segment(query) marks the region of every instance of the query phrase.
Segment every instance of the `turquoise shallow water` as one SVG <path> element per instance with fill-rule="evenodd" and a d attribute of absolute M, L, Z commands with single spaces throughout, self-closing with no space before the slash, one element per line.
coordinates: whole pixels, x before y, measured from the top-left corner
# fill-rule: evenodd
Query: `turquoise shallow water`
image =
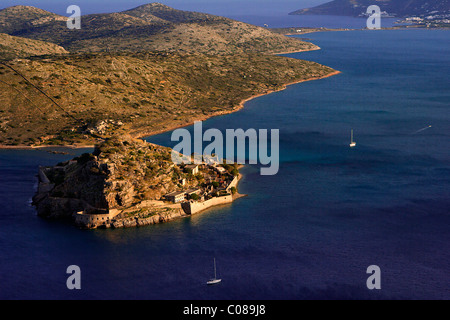
<path fill-rule="evenodd" d="M 250 195 L 228 206 L 168 224 L 127 230 L 82 231 L 66 224 L 38 219 L 29 204 L 36 184 L 35 174 L 38 165 L 53 164 L 73 156 L 55 155 L 40 151 L 0 151 L 0 242 L 0 298 L 129 299 L 319 299 L 450 298 L 450 253 L 449 246 L 450 170 L 449 159 L 450 46 L 448 31 L 407 30 L 396 31 L 316 33 L 307 36 L 323 50 L 288 56 L 320 62 L 341 71 L 339 76 L 290 86 L 287 90 L 251 100 L 241 112 L 205 121 L 204 128 L 233 129 L 237 128 L 280 129 L 280 172 L 276 176 L 262 177 L 257 166 L 247 166 L 243 171 L 245 176 L 239 191 Z M 82 290 L 75 292 L 66 289 L 66 267 L 74 263 L 82 269 Z M 366 268 L 371 265 L 379 265 L 382 272 L 382 291 L 368 291 Z M 213 288 L 203 285 L 212 275 L 212 258 L 217 258 L 218 276 L 224 280 L 222 284 Z M 172 146 L 169 133 L 148 138 L 152 142 Z M 359 146 L 352 150 L 348 147 L 352 127 Z M 431 124 L 429 129 L 415 133 Z"/>

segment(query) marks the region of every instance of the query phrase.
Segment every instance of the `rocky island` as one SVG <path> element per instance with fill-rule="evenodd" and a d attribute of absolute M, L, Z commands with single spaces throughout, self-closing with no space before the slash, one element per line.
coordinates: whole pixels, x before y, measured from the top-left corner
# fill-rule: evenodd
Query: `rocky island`
<path fill-rule="evenodd" d="M 132 227 L 161 223 L 198 213 L 213 206 L 230 203 L 240 196 L 237 192 L 237 185 L 240 177 L 237 165 L 219 164 L 215 161 L 206 161 L 200 165 L 174 165 L 171 159 L 171 149 L 148 143 L 138 139 L 113 137 L 98 145 L 92 154 L 85 154 L 72 160 L 50 167 L 41 167 L 38 174 L 39 182 L 38 192 L 32 200 L 40 217 L 59 219 L 71 219 L 78 227 L 90 229 Z"/>

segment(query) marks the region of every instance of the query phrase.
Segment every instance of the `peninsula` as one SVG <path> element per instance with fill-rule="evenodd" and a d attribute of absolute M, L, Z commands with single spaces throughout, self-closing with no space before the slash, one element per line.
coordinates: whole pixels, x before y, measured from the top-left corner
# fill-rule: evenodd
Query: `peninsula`
<path fill-rule="evenodd" d="M 195 121 L 237 111 L 242 107 L 242 102 L 252 97 L 283 89 L 287 84 L 325 77 L 336 72 L 331 68 L 312 62 L 278 56 L 273 54 L 318 50 L 316 45 L 261 28 L 229 19 L 205 14 L 176 10 L 160 4 L 154 3 L 119 13 L 82 16 L 83 28 L 79 30 L 68 30 L 62 17 L 34 7 L 17 6 L 0 10 L 0 31 L 6 40 L 0 51 L 0 145 L 12 147 L 34 147 L 52 145 L 94 145 L 113 135 L 128 133 L 135 137 L 143 137 L 191 124 Z"/>

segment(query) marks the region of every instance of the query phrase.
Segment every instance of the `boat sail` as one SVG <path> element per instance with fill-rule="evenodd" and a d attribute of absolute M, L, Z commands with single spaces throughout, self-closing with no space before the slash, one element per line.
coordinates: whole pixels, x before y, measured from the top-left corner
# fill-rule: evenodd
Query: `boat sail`
<path fill-rule="evenodd" d="M 212 279 L 206 283 L 209 285 L 214 285 L 219 283 L 223 280 L 220 279 L 217 279 L 216 268 L 216 261 L 214 257 L 214 279 Z"/>
<path fill-rule="evenodd" d="M 354 140 L 354 132 L 352 128 L 351 133 L 351 140 L 350 147 L 352 148 L 356 147 L 356 142 Z"/>

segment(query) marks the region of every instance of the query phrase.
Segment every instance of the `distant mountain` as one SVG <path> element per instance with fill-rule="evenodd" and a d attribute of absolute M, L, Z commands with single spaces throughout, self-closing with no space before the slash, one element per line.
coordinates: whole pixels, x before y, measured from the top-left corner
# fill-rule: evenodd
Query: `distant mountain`
<path fill-rule="evenodd" d="M 332 69 L 315 63 L 273 55 L 277 53 L 319 49 L 315 45 L 252 25 L 213 15 L 178 10 L 155 3 L 116 13 L 84 15 L 81 19 L 81 29 L 68 30 L 66 22 L 68 18 L 32 7 L 18 6 L 0 10 L 0 145 L 55 145 L 96 143 L 109 136 L 127 133 L 141 137 L 189 124 L 195 121 L 236 111 L 242 107 L 242 101 L 253 96 L 283 89 L 286 84 L 329 76 L 336 73 Z"/>
<path fill-rule="evenodd" d="M 158 3 L 151 3 L 126 11 L 107 14 L 92 14 L 81 17 L 81 30 L 68 30 L 66 22 L 68 18 L 32 7 L 20 6 L 8 8 L 0 11 L 0 33 L 5 33 L 16 36 L 55 43 L 71 52 L 115 52 L 158 51 L 190 53 L 226 54 L 244 52 L 258 52 L 273 53 L 299 51 L 317 49 L 317 47 L 309 43 L 275 33 L 267 29 L 209 14 L 177 10 Z"/>
<path fill-rule="evenodd" d="M 365 15 L 368 7 L 372 5 L 378 5 L 382 11 L 384 11 L 390 15 L 398 17 L 419 16 L 427 16 L 431 14 L 450 14 L 450 0 L 336 0 L 311 8 L 303 9 L 290 13 L 290 15 L 330 15 L 353 16 L 358 16 Z"/>

